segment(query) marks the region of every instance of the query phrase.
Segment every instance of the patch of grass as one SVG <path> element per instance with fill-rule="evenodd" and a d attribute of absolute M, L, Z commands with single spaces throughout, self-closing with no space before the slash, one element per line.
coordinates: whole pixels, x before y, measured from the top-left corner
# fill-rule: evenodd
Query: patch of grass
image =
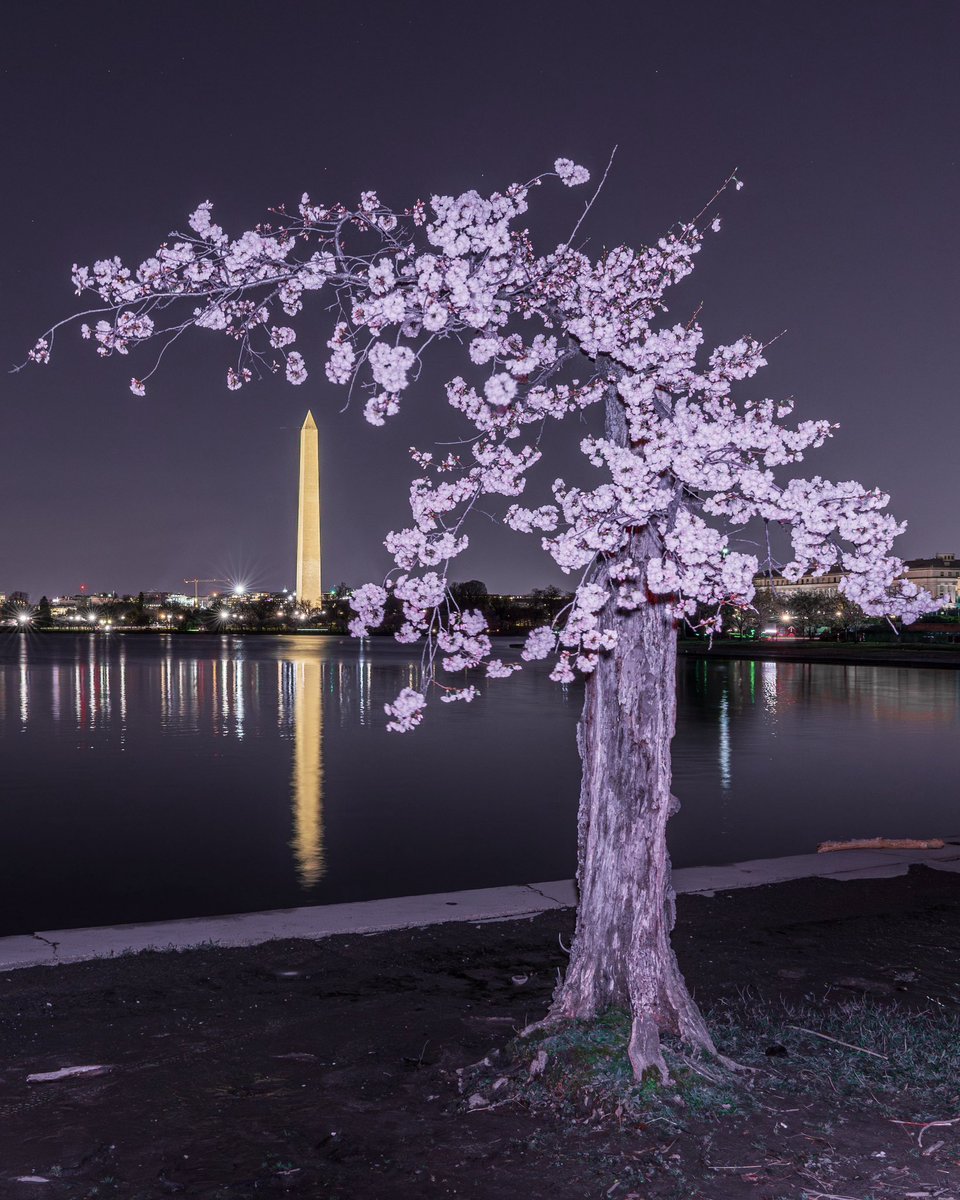
<path fill-rule="evenodd" d="M 626 1012 L 611 1010 L 592 1022 L 573 1022 L 512 1043 L 502 1060 L 489 1059 L 464 1075 L 461 1086 L 467 1094 L 478 1092 L 492 1103 L 511 1098 L 535 1107 L 544 1104 L 577 1118 L 613 1119 L 674 1127 L 682 1123 L 684 1113 L 740 1112 L 751 1103 L 736 1079 L 714 1069 L 709 1063 L 695 1063 L 684 1055 L 681 1047 L 666 1038 L 663 1049 L 672 1080 L 665 1086 L 656 1074 L 635 1081 L 627 1052 L 631 1022 Z M 528 1067 L 541 1051 L 547 1058 L 543 1070 L 531 1076 Z"/>
<path fill-rule="evenodd" d="M 760 1005 L 747 994 L 736 1003 L 720 1006 L 707 1014 L 709 1023 L 724 1052 L 737 1060 L 774 1075 L 778 1083 L 804 1092 L 826 1088 L 850 1103 L 904 1113 L 905 1103 L 916 1116 L 960 1104 L 960 1015 L 935 1006 L 918 1012 L 894 1003 L 859 997 L 828 1006 L 796 1005 Z M 787 1054 L 769 1057 L 769 1049 L 782 1046 Z"/>
<path fill-rule="evenodd" d="M 719 1118 L 764 1108 L 764 1093 L 791 1094 L 900 1117 L 928 1119 L 930 1113 L 953 1111 L 960 1103 L 960 1016 L 933 1007 L 919 1012 L 888 1002 L 859 998 L 821 1007 L 763 1003 L 748 994 L 705 1013 L 720 1052 L 751 1070 L 745 1076 L 726 1072 L 715 1063 L 689 1057 L 679 1043 L 665 1037 L 662 1048 L 672 1079 L 665 1086 L 656 1075 L 635 1081 L 627 1053 L 631 1022 L 627 1014 L 613 1009 L 592 1022 L 573 1022 L 512 1043 L 505 1055 L 489 1059 L 464 1075 L 462 1086 L 466 1095 L 478 1093 L 490 1104 L 513 1099 L 533 1106 L 548 1105 L 570 1116 L 680 1126 L 691 1117 Z M 542 1069 L 530 1075 L 529 1068 L 541 1053 L 547 1057 Z"/>

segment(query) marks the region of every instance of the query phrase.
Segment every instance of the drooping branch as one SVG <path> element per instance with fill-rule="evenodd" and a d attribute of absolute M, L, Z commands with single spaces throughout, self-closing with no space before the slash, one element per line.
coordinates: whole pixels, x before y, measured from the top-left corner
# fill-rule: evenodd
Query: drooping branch
<path fill-rule="evenodd" d="M 720 230 L 715 204 L 741 181 L 731 174 L 700 213 L 645 248 L 614 247 L 593 260 L 571 245 L 594 200 L 589 201 L 565 243 L 543 253 L 523 225 L 532 192 L 551 176 L 572 187 L 587 183 L 590 173 L 565 158 L 552 171 L 492 195 L 437 196 L 395 211 L 370 190 L 354 205 L 315 203 L 304 193 L 295 213 L 275 208 L 270 220 L 232 239 L 214 221 L 209 201 L 190 214 L 188 233 L 175 233 L 134 270 L 112 257 L 72 271 L 77 293 L 92 292 L 100 303 L 73 318 L 103 357 L 159 346 L 154 365 L 130 382 L 138 396 L 173 344 L 192 330 L 222 333 L 237 345 L 226 386 L 236 390 L 269 371 L 302 386 L 313 368 L 299 341 L 297 318 L 317 293 L 329 320 L 324 372 L 330 383 L 365 396 L 364 416 L 376 426 L 395 416 L 434 344 L 451 339 L 467 346 L 463 373 L 446 383 L 446 400 L 470 430 L 463 457 L 413 452 L 421 472 L 410 491 L 412 522 L 385 539 L 396 566 L 382 582 L 356 590 L 352 631 L 361 635 L 380 622 L 391 589 L 403 607 L 402 641 L 425 639 L 421 688 L 409 690 L 391 727 L 413 728 L 438 664 L 450 672 L 485 665 L 488 677 L 502 677 L 520 666 L 495 659 L 482 615 L 445 607 L 450 562 L 468 548 L 467 522 L 483 498 L 505 497 L 504 523 L 535 536 L 564 571 L 582 576 L 564 628 L 533 630 L 522 658 L 557 656 L 554 679 L 592 673 L 617 640 L 590 577 L 595 564 L 609 564 L 605 587 L 619 613 L 637 611 L 650 596 L 663 597 L 673 618 L 689 618 L 699 603 L 714 607 L 711 628 L 719 628 L 725 608 L 750 606 L 759 556 L 730 549 L 730 534 L 755 521 L 790 526 L 794 558 L 782 567 L 788 579 L 842 565 L 844 594 L 866 610 L 912 619 L 933 603 L 909 583 L 893 585 L 903 566 L 890 550 L 900 526 L 884 512 L 887 497 L 856 485 L 774 477 L 830 437 L 834 427 L 822 420 L 787 424 L 793 404 L 734 399 L 734 385 L 758 372 L 769 344 L 748 337 L 705 353 L 698 311 L 684 324 L 667 324 L 665 294 L 690 274 L 707 232 Z M 527 508 L 518 502 L 541 455 L 544 422 L 574 419 L 604 400 L 608 430 L 582 439 L 580 448 L 602 476 L 591 489 L 554 481 L 552 501 Z M 658 552 L 637 566 L 621 552 L 637 530 L 648 530 Z M 61 321 L 40 338 L 28 358 L 45 364 Z M 474 685 L 445 690 L 443 698 L 471 699 Z"/>

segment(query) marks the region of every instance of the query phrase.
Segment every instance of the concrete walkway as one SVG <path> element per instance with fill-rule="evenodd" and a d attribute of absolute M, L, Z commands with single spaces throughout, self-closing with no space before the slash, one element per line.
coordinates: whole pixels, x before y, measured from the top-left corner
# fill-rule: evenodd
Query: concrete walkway
<path fill-rule="evenodd" d="M 0 938 L 0 970 L 77 962 L 147 950 L 180 950 L 205 944 L 234 948 L 288 938 L 318 939 L 339 934 L 364 934 L 455 921 L 483 922 L 527 918 L 549 910 L 575 906 L 576 900 L 573 880 L 368 901 L 151 923 L 50 931 Z M 940 870 L 960 872 L 960 836 L 936 851 L 842 851 L 679 869 L 673 873 L 676 892 L 704 894 L 812 877 L 840 880 L 888 877 L 905 874 L 911 864 L 921 864 Z"/>

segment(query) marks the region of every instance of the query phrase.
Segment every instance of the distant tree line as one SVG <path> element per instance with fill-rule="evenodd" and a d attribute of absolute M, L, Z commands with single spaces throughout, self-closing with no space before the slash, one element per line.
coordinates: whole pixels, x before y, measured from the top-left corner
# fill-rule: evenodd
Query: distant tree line
<path fill-rule="evenodd" d="M 174 632 L 282 632 L 308 628 L 347 636 L 349 622 L 356 615 L 350 605 L 351 585 L 341 581 L 327 594 L 321 607 L 303 608 L 281 592 L 247 597 L 227 595 L 199 607 L 169 602 L 147 605 L 144 593 L 78 602 L 70 616 L 54 615 L 48 598 L 43 596 L 35 608 L 19 601 L 9 601 L 0 608 L 0 616 L 39 629 L 69 629 L 110 626 L 129 630 L 166 628 Z M 551 585 L 524 595 L 491 594 L 481 580 L 469 580 L 450 584 L 448 600 L 453 609 L 478 609 L 487 619 L 492 633 L 504 635 L 521 634 L 537 626 L 561 620 L 572 596 Z M 402 604 L 392 597 L 387 602 L 384 621 L 375 634 L 394 634 L 403 622 Z"/>
<path fill-rule="evenodd" d="M 847 641 L 884 640 L 896 637 L 895 628 L 887 621 L 866 615 L 859 607 L 838 593 L 821 590 L 794 592 L 766 588 L 758 590 L 752 608 L 734 610 L 725 616 L 723 636 L 739 638 L 758 638 L 766 632 L 771 635 L 775 629 L 781 636 L 791 633 L 797 637 Z M 946 637 L 958 623 L 956 615 L 935 613 L 923 622 L 928 631 L 930 625 L 942 625 Z M 700 606 L 682 636 L 701 636 L 695 626 L 713 612 L 706 606 Z M 913 637 L 909 625 L 903 632 Z"/>

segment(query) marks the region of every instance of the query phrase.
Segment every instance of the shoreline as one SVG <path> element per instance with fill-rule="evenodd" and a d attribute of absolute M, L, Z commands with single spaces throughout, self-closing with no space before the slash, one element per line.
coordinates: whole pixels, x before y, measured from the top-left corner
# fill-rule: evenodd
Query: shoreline
<path fill-rule="evenodd" d="M 573 879 L 353 902 L 118 925 L 41 931 L 0 937 L 0 972 L 40 966 L 58 966 L 151 951 L 181 951 L 212 945 L 220 949 L 249 947 L 287 939 L 318 941 L 341 935 L 369 935 L 464 922 L 484 924 L 528 919 L 553 911 L 574 909 L 577 902 Z M 709 897 L 744 889 L 815 879 L 838 881 L 888 879 L 907 874 L 913 866 L 960 874 L 960 836 L 945 839 L 943 848 L 924 850 L 844 850 L 677 869 L 672 875 L 676 894 Z"/>
<path fill-rule="evenodd" d="M 960 668 L 960 646 L 950 645 L 835 643 L 802 642 L 784 645 L 772 642 L 747 642 L 714 640 L 713 644 L 690 640 L 678 642 L 678 657 L 694 657 L 719 660 L 751 660 L 848 665 L 880 665 L 884 666 Z"/>

